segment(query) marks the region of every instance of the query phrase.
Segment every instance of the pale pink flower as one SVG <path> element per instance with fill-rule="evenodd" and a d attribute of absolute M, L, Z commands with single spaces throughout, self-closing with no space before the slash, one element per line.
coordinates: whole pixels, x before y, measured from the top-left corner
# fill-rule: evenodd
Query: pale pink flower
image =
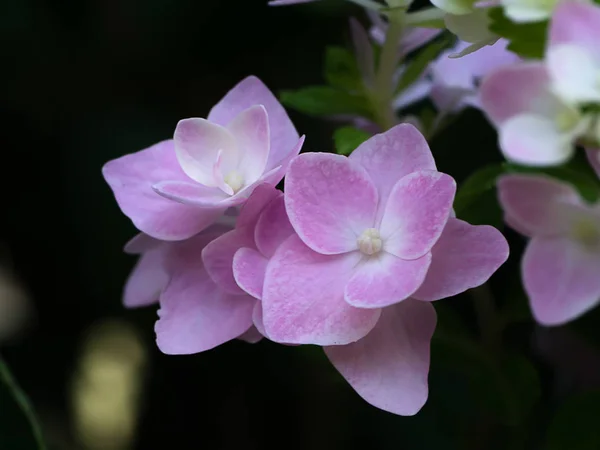
<path fill-rule="evenodd" d="M 259 79 L 251 76 L 240 82 L 210 111 L 207 119 L 193 118 L 179 121 L 173 139 L 156 144 L 147 149 L 108 162 L 103 169 L 103 175 L 113 191 L 121 209 L 142 232 L 160 240 L 181 240 L 193 236 L 214 222 L 229 208 L 242 205 L 257 184 L 265 182 L 275 185 L 283 178 L 290 159 L 299 153 L 303 140 L 299 136 L 281 104 Z"/>
<path fill-rule="evenodd" d="M 507 223 L 521 233 L 531 238 L 525 251 L 522 262 L 522 274 L 524 287 L 528 295 L 535 320 L 544 325 L 560 325 L 577 318 L 598 304 L 600 300 L 600 218 L 600 204 L 588 205 L 572 186 L 543 175 L 505 175 L 500 178 L 498 184 L 500 201 L 504 210 Z"/>
<path fill-rule="evenodd" d="M 430 151 L 422 135 L 411 125 L 402 124 L 372 138 L 360 146 L 350 158 L 329 154 L 303 154 L 293 160 L 286 181 L 285 203 L 288 216 L 295 232 L 278 246 L 267 264 L 262 292 L 263 324 L 255 322 L 269 339 L 282 343 L 322 345 L 333 364 L 363 398 L 381 409 L 403 415 L 414 415 L 426 401 L 429 360 L 429 343 L 435 327 L 435 311 L 428 302 L 456 294 L 485 282 L 507 258 L 508 248 L 505 240 L 497 230 L 488 226 L 474 227 L 450 216 L 455 184 L 450 177 L 437 171 Z M 237 280 L 245 270 L 252 274 L 253 264 L 238 268 Z"/>

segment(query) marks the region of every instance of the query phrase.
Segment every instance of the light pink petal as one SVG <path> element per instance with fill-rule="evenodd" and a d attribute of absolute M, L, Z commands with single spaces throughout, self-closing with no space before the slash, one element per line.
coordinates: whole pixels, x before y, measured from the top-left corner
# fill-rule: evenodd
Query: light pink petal
<path fill-rule="evenodd" d="M 169 278 L 163 266 L 164 250 L 164 246 L 158 246 L 142 254 L 138 260 L 127 280 L 124 288 L 123 299 L 123 303 L 125 307 L 132 308 L 146 306 L 158 302 L 159 296 L 162 291 L 166 286 Z"/>
<path fill-rule="evenodd" d="M 152 188 L 157 194 L 167 199 L 183 204 L 189 205 L 209 211 L 213 209 L 222 209 L 223 211 L 230 206 L 235 206 L 236 202 L 233 201 L 233 197 L 226 194 L 220 189 L 213 187 L 209 187 L 196 183 L 184 181 L 163 181 L 153 185 Z"/>
<path fill-rule="evenodd" d="M 512 223 L 520 230 L 529 231 L 526 235 L 550 235 L 565 232 L 570 225 L 570 220 L 564 215 L 564 210 L 560 208 L 561 203 L 571 203 L 577 205 L 581 202 L 578 194 L 572 186 L 543 175 L 526 175 L 510 174 L 501 176 L 497 183 L 499 200 L 502 207 Z"/>
<path fill-rule="evenodd" d="M 263 339 L 264 337 L 260 332 L 255 326 L 251 326 L 248 330 L 239 336 L 238 339 L 239 339 L 251 344 L 257 343 Z"/>
<path fill-rule="evenodd" d="M 542 116 L 531 114 L 522 114 L 509 119 L 500 126 L 499 133 L 500 146 L 507 159 L 527 166 L 553 166 L 565 163 L 574 154 L 574 136 L 559 132 L 556 124 L 550 119 Z"/>
<path fill-rule="evenodd" d="M 227 125 L 227 128 L 236 139 L 238 148 L 240 149 L 241 156 L 237 170 L 242 172 L 245 177 L 245 183 L 249 184 L 259 179 L 265 170 L 266 165 L 269 154 L 270 145 L 269 128 L 267 112 L 264 106 L 260 105 L 255 105 L 242 112 Z"/>
<path fill-rule="evenodd" d="M 305 140 L 305 136 L 302 136 L 293 148 L 284 157 L 279 163 L 279 165 L 277 165 L 263 174 L 260 179 L 260 182 L 264 182 L 275 186 L 283 179 L 287 172 L 291 162 L 299 153 Z"/>
<path fill-rule="evenodd" d="M 364 167 L 377 187 L 379 194 L 380 206 L 378 219 L 383 213 L 383 207 L 386 203 L 389 194 L 398 180 L 408 174 L 420 170 L 435 170 L 436 168 L 430 149 L 424 137 L 412 124 L 400 124 L 383 133 L 374 136 L 362 144 L 351 154 L 350 159 Z"/>
<path fill-rule="evenodd" d="M 290 165 L 285 182 L 285 203 L 290 222 L 304 243 L 314 250 L 324 254 L 338 254 L 357 249 L 357 238 L 365 229 L 373 227 L 377 202 L 377 191 L 364 169 L 344 156 L 326 153 L 304 153 L 295 158 Z"/>
<path fill-rule="evenodd" d="M 143 233 L 139 233 L 128 241 L 125 245 L 123 249 L 125 253 L 132 254 L 142 254 L 160 245 L 164 242 L 147 235 Z"/>
<path fill-rule="evenodd" d="M 263 313 L 262 302 L 258 301 L 255 304 L 253 311 L 253 323 L 256 328 L 263 336 L 268 337 L 265 330 L 263 320 Z"/>
<path fill-rule="evenodd" d="M 208 187 L 216 187 L 213 172 L 213 167 L 219 154 L 221 154 L 224 171 L 230 170 L 236 167 L 240 157 L 240 153 L 235 138 L 226 128 L 201 118 L 190 118 L 179 121 L 174 132 L 175 152 L 183 170 L 190 178 Z"/>
<path fill-rule="evenodd" d="M 413 297 L 420 300 L 432 301 L 456 295 L 486 282 L 491 276 L 506 260 L 509 254 L 508 242 L 496 228 L 486 225 L 474 226 L 456 218 L 450 218 L 440 238 L 432 249 L 432 261 L 424 281 Z"/>
<path fill-rule="evenodd" d="M 400 302 L 411 296 L 421 285 L 424 280 L 431 262 L 431 253 L 427 254 L 418 259 L 407 261 L 390 254 L 383 252 L 376 257 L 372 257 L 360 263 L 351 279 L 345 287 L 345 299 L 349 304 L 358 308 L 380 308 Z"/>
<path fill-rule="evenodd" d="M 299 136 L 294 126 L 283 107 L 269 89 L 256 76 L 249 76 L 240 82 L 226 94 L 224 98 L 212 108 L 208 116 L 209 121 L 225 126 L 231 122 L 238 114 L 254 105 L 263 105 L 267 112 L 269 122 L 270 142 L 270 152 L 266 167 L 268 171 L 276 166 L 282 165 L 282 161 L 288 156 L 290 151 L 296 146 Z"/>
<path fill-rule="evenodd" d="M 431 28 L 407 27 L 406 30 L 402 36 L 400 42 L 400 52 L 405 55 L 421 47 L 441 33 L 442 29 Z"/>
<path fill-rule="evenodd" d="M 266 205 L 276 198 L 283 196 L 283 193 L 267 183 L 263 183 L 256 186 L 246 203 L 242 206 L 237 220 L 236 227 L 241 228 L 248 227 L 254 229 L 262 211 Z"/>
<path fill-rule="evenodd" d="M 587 248 L 576 242 L 564 237 L 549 238 L 543 237 L 534 237 L 527 246 L 522 262 L 523 283 L 530 300 L 531 307 L 536 320 L 543 325 L 561 325 L 578 317 L 597 305 L 600 300 L 600 253 L 597 249 Z"/>
<path fill-rule="evenodd" d="M 219 214 L 214 211 L 209 211 L 167 199 L 158 194 L 152 189 L 153 185 L 166 180 L 192 182 L 182 170 L 176 158 L 173 140 L 161 142 L 139 152 L 127 155 L 106 163 L 102 170 L 104 178 L 111 188 L 122 211 L 129 218 L 139 230 L 155 238 L 163 240 L 179 240 L 189 238 L 213 223 Z"/>
<path fill-rule="evenodd" d="M 396 414 L 407 416 L 415 415 L 426 402 L 428 395 L 428 375 L 430 359 L 430 343 L 436 324 L 436 314 L 432 305 L 409 299 L 399 304 L 385 309 L 376 327 L 366 337 L 350 345 L 325 347 L 325 352 L 332 363 L 358 394 L 369 403 L 383 410 Z"/>
<path fill-rule="evenodd" d="M 483 78 L 480 90 L 480 101 L 483 109 L 491 121 L 497 126 L 516 115 L 529 112 L 535 109 L 535 103 L 538 98 L 549 96 L 549 77 L 543 62 L 524 62 L 498 68 Z"/>
<path fill-rule="evenodd" d="M 244 292 L 238 285 L 235 280 L 233 270 L 233 262 L 235 253 L 242 247 L 254 247 L 252 235 L 245 230 L 236 229 L 218 237 L 206 245 L 201 254 L 205 269 L 214 282 L 222 289 L 227 292 L 233 294 L 240 294 Z"/>
<path fill-rule="evenodd" d="M 259 252 L 252 248 L 242 247 L 234 254 L 232 267 L 234 280 L 241 289 L 250 295 L 258 299 L 262 299 L 263 287 L 268 260 Z"/>
<path fill-rule="evenodd" d="M 595 171 L 599 178 L 600 176 L 600 150 L 596 148 L 587 148 L 586 151 L 586 155 L 587 153 L 588 160 L 591 166 Z"/>
<path fill-rule="evenodd" d="M 291 235 L 295 233 L 289 221 L 286 210 L 283 195 L 268 204 L 262 212 L 255 228 L 254 237 L 256 246 L 265 257 L 270 258 L 282 242 L 286 240 Z"/>
<path fill-rule="evenodd" d="M 600 9 L 596 4 L 579 1 L 562 1 L 555 9 L 551 19 L 549 31 L 549 46 L 554 46 L 562 44 L 575 44 L 584 48 L 600 59 L 600 50 L 597 45 L 600 40 Z"/>
<path fill-rule="evenodd" d="M 365 336 L 375 326 L 381 311 L 354 308 L 344 301 L 344 288 L 360 258 L 358 252 L 341 255 L 323 255 L 315 252 L 305 245 L 297 236 L 293 235 L 281 245 L 268 264 L 263 293 L 263 319 L 267 336 L 276 342 L 323 345 L 341 345 L 353 342 Z"/>
<path fill-rule="evenodd" d="M 182 243 L 174 244 L 172 250 L 166 259 L 166 267 L 171 276 L 169 283 L 160 298 L 159 319 L 155 326 L 158 347 L 165 354 L 191 354 L 208 350 L 236 338 L 249 329 L 252 324 L 252 313 L 256 300 L 246 295 L 230 295 L 221 290 L 212 280 L 204 269 L 200 255 L 203 248 L 212 236 L 201 235 Z"/>
<path fill-rule="evenodd" d="M 456 182 L 448 175 L 434 171 L 419 171 L 406 176 L 395 185 L 389 197 L 385 210 L 380 229 L 385 251 L 403 259 L 416 259 L 429 252 L 441 234 L 450 215 L 456 189 Z"/>

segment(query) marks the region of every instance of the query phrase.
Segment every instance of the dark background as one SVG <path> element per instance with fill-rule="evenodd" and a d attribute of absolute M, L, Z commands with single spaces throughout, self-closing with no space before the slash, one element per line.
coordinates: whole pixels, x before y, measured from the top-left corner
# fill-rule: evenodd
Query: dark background
<path fill-rule="evenodd" d="M 22 334 L 5 345 L 2 352 L 39 413 L 50 447 L 56 449 L 292 449 L 427 449 L 504 448 L 513 435 L 466 400 L 464 378 L 432 368 L 430 401 L 417 417 L 403 418 L 380 411 L 362 401 L 329 365 L 319 348 L 278 346 L 268 342 L 252 345 L 236 341 L 199 355 L 174 357 L 161 354 L 154 344 L 155 307 L 126 311 L 121 304 L 121 290 L 135 259 L 122 253 L 122 246 L 136 231 L 120 211 L 99 171 L 104 162 L 170 137 L 179 118 L 202 116 L 236 83 L 249 74 L 258 75 L 273 91 L 322 83 L 321 70 L 325 45 L 348 43 L 348 15 L 362 11 L 335 1 L 285 8 L 268 8 L 265 0 L 86 0 L 76 1 L 4 0 L 0 7 L 0 36 L 2 52 L 1 127 L 2 208 L 1 223 L 2 265 L 11 268 L 33 302 L 34 315 Z M 482 163 L 501 160 L 495 148 L 495 134 L 479 113 L 466 111 L 452 130 L 441 134 L 431 143 L 440 167 L 460 180 Z M 114 411 L 123 413 L 129 403 L 119 403 L 118 368 L 139 361 L 132 384 L 140 389 L 139 417 L 132 440 L 126 445 L 118 444 Z M 307 135 L 305 151 L 331 151 L 333 123 L 289 112 L 300 133 Z M 89 428 L 81 427 L 81 411 L 76 407 L 83 376 L 91 371 L 100 374 L 93 384 L 100 392 L 84 401 L 96 426 L 92 444 L 85 444 Z M 513 331 L 528 357 L 533 326 L 528 322 Z M 472 311 L 465 306 L 469 298 L 456 298 L 454 308 L 472 323 Z M 115 394 L 116 409 L 93 409 L 107 398 L 103 392 Z M 493 285 L 494 292 L 505 293 L 510 279 L 501 273 Z M 516 271 L 520 240 L 508 232 L 518 251 L 503 272 Z M 542 390 L 551 390 L 554 382 L 542 365 Z M 100 355 L 96 367 L 89 362 L 94 351 Z M 0 444 L 0 449 L 34 448 Z"/>

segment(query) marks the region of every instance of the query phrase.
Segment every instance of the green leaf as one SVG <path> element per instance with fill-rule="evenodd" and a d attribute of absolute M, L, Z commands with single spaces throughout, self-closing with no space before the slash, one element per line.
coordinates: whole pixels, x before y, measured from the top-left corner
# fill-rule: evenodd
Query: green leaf
<path fill-rule="evenodd" d="M 600 415 L 600 391 L 595 391 L 591 392 L 585 392 L 567 399 L 561 406 L 556 413 L 547 432 L 547 450 L 596 450 L 600 448 L 600 429 L 598 426 Z"/>
<path fill-rule="evenodd" d="M 395 94 L 397 95 L 413 84 L 423 73 L 429 63 L 435 59 L 450 43 L 451 39 L 446 35 L 441 39 L 433 41 L 426 46 L 411 59 L 407 64 L 406 68 L 402 74 L 396 88 Z"/>
<path fill-rule="evenodd" d="M 475 202 L 481 195 L 495 188 L 496 181 L 497 177 L 505 171 L 504 167 L 500 164 L 491 164 L 483 167 L 477 170 L 460 185 L 457 192 L 454 203 L 455 212 L 459 215 Z"/>
<path fill-rule="evenodd" d="M 350 126 L 346 126 L 335 130 L 333 137 L 336 151 L 336 153 L 344 155 L 350 155 L 358 146 L 371 137 L 369 133 Z"/>
<path fill-rule="evenodd" d="M 525 58 L 532 58 L 539 59 L 543 58 L 546 40 L 548 21 L 531 23 L 514 23 L 505 15 L 502 7 L 496 7 L 489 10 L 490 25 L 489 29 L 496 34 L 509 40 L 508 50 L 512 51 L 517 54 Z"/>
<path fill-rule="evenodd" d="M 44 450 L 46 449 L 39 424 L 32 407 L 27 397 L 15 380 L 2 358 L 0 358 L 0 448 L 5 449 L 24 450 L 33 449 Z"/>
<path fill-rule="evenodd" d="M 432 364 L 433 370 L 441 370 L 458 375 L 463 379 L 469 396 L 463 400 L 468 401 L 475 405 L 480 411 L 491 416 L 501 423 L 511 426 L 519 425 L 528 418 L 541 393 L 539 377 L 532 363 L 522 356 L 518 355 L 510 355 L 496 361 L 493 355 L 471 340 L 438 332 L 436 332 L 432 344 Z"/>
<path fill-rule="evenodd" d="M 331 46 L 326 49 L 325 59 L 324 76 L 326 80 L 331 86 L 344 90 L 361 92 L 363 89 L 363 84 L 357 61 L 353 53 L 349 50 L 342 47 Z"/>
<path fill-rule="evenodd" d="M 328 86 L 312 86 L 293 91 L 284 91 L 280 93 L 280 99 L 283 104 L 306 114 L 317 116 L 325 116 L 347 114 L 356 115 L 367 117 L 371 116 L 370 106 L 368 100 L 362 96 Z"/>
<path fill-rule="evenodd" d="M 512 163 L 505 163 L 506 172 L 519 173 L 544 174 L 558 179 L 570 184 L 575 187 L 583 198 L 590 202 L 596 202 L 600 197 L 600 181 L 587 163 L 582 161 L 576 157 L 565 165 L 558 167 L 552 167 L 542 168 L 522 166 Z"/>

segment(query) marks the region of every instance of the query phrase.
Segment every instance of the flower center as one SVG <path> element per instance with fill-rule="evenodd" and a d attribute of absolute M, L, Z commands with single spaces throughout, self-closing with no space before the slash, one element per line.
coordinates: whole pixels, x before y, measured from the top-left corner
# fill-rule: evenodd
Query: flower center
<path fill-rule="evenodd" d="M 579 121 L 580 117 L 578 111 L 570 109 L 564 109 L 555 116 L 555 121 L 558 131 L 563 132 L 567 132 L 575 128 Z"/>
<path fill-rule="evenodd" d="M 587 220 L 583 219 L 576 222 L 573 227 L 572 232 L 573 237 L 582 244 L 587 247 L 592 247 L 597 248 L 600 244 L 600 230 L 597 225 L 591 220 Z"/>
<path fill-rule="evenodd" d="M 382 248 L 383 243 L 380 234 L 378 230 L 374 228 L 367 228 L 357 239 L 357 244 L 360 251 L 364 254 L 368 255 L 372 255 L 378 253 Z"/>
<path fill-rule="evenodd" d="M 232 189 L 235 194 L 244 186 L 244 180 L 241 174 L 236 170 L 232 170 L 223 179 L 226 184 Z"/>

